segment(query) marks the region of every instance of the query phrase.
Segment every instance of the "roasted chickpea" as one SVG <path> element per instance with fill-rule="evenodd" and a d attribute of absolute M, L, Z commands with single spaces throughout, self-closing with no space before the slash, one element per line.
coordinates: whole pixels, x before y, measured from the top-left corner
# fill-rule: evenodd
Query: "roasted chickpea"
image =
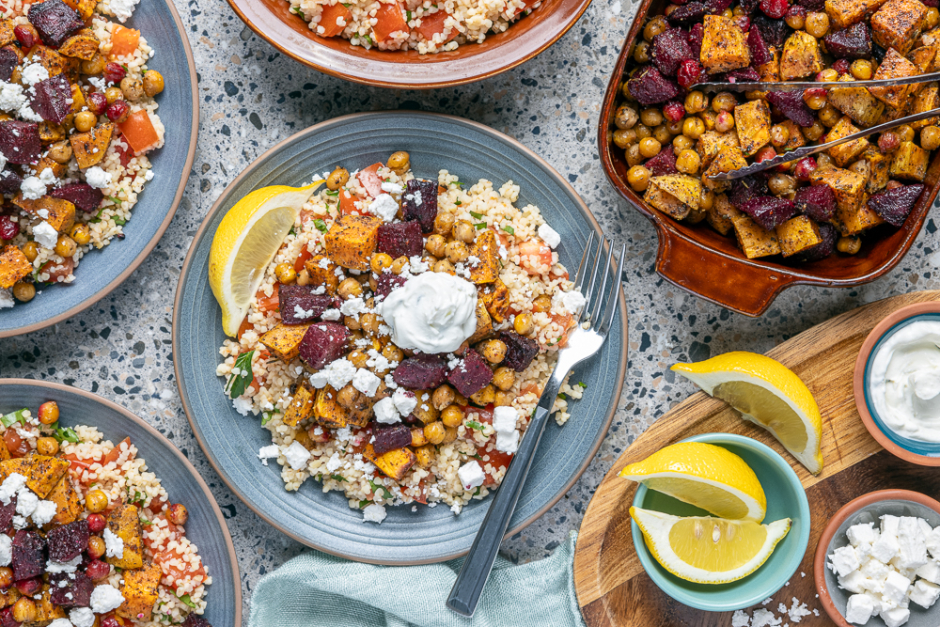
<path fill-rule="evenodd" d="M 172 524 L 180 526 L 185 525 L 188 519 L 188 510 L 184 505 L 177 503 L 169 506 L 167 513 L 167 518 Z"/>
<path fill-rule="evenodd" d="M 495 399 L 495 387 L 491 384 L 489 384 L 469 398 L 478 405 L 486 405 L 492 403 Z"/>
<path fill-rule="evenodd" d="M 58 238 L 57 242 L 54 248 L 55 253 L 64 258 L 69 258 L 73 256 L 77 250 L 77 244 L 72 238 L 67 235 L 62 234 Z"/>
<path fill-rule="evenodd" d="M 715 199 L 715 195 L 713 191 L 705 189 L 704 188 L 700 197 L 700 210 L 706 211 L 712 209 Z"/>
<path fill-rule="evenodd" d="M 135 102 L 144 96 L 143 82 L 137 78 L 133 78 L 129 76 L 125 76 L 120 83 L 120 89 L 123 94 L 124 99 L 133 102 Z"/>
<path fill-rule="evenodd" d="M 70 144 L 67 140 L 63 140 L 50 145 L 48 154 L 49 158 L 58 163 L 65 164 L 71 160 L 73 152 Z"/>
<path fill-rule="evenodd" d="M 723 111 L 732 111 L 737 104 L 737 101 L 734 95 L 728 92 L 721 92 L 714 97 L 712 101 L 712 108 L 715 113 L 719 113 Z"/>
<path fill-rule="evenodd" d="M 663 123 L 663 116 L 660 110 L 655 108 L 650 108 L 643 110 L 640 114 L 640 119 L 643 124 L 648 127 L 655 127 Z"/>
<path fill-rule="evenodd" d="M 59 449 L 59 445 L 55 438 L 49 437 L 40 437 L 37 441 L 37 450 L 41 455 L 52 456 L 56 455 Z"/>
<path fill-rule="evenodd" d="M 152 97 L 162 92 L 164 88 L 164 79 L 161 73 L 154 70 L 148 70 L 143 76 L 143 87 L 147 96 Z"/>
<path fill-rule="evenodd" d="M 833 68 L 828 68 L 818 73 L 816 77 L 816 81 L 821 82 L 834 82 L 838 80 L 840 75 L 838 71 Z"/>
<path fill-rule="evenodd" d="M 54 424 L 58 421 L 60 414 L 58 406 L 55 401 L 48 401 L 41 404 L 38 410 L 38 418 L 41 424 L 48 425 Z"/>
<path fill-rule="evenodd" d="M 34 622 L 37 614 L 36 606 L 33 600 L 27 597 L 20 597 L 13 606 L 12 613 L 13 620 L 19 623 L 29 623 Z"/>
<path fill-rule="evenodd" d="M 614 123 L 617 128 L 625 130 L 633 128 L 639 119 L 635 109 L 627 105 L 621 105 L 616 110 L 614 119 Z"/>
<path fill-rule="evenodd" d="M 506 355 L 508 349 L 506 344 L 500 340 L 496 339 L 493 339 L 486 342 L 482 348 L 482 354 L 485 359 L 492 364 L 497 364 L 503 361 Z"/>
<path fill-rule="evenodd" d="M 703 122 L 706 130 L 714 130 L 717 116 L 717 113 L 711 110 L 706 110 L 699 114 L 699 117 Z"/>
<path fill-rule="evenodd" d="M 514 330 L 519 334 L 525 336 L 529 335 L 534 329 L 534 323 L 531 314 L 522 313 L 515 316 L 513 323 Z"/>
<path fill-rule="evenodd" d="M 284 284 L 291 284 L 295 282 L 297 278 L 297 274 L 292 264 L 288 263 L 280 263 L 275 268 L 275 275 L 279 283 Z"/>
<path fill-rule="evenodd" d="M 389 343 L 382 349 L 381 354 L 390 362 L 401 362 L 404 358 L 404 354 L 402 350 L 393 344 Z"/>
<path fill-rule="evenodd" d="M 694 117 L 685 119 L 683 126 L 683 135 L 687 137 L 691 140 L 698 140 L 705 131 L 705 124 L 702 119 Z"/>
<path fill-rule="evenodd" d="M 73 122 L 76 130 L 80 132 L 87 132 L 97 124 L 97 116 L 90 111 L 81 111 L 75 115 Z"/>
<path fill-rule="evenodd" d="M 442 443 L 445 436 L 445 426 L 441 421 L 436 421 L 425 425 L 423 430 L 425 438 L 432 444 L 435 445 Z"/>
<path fill-rule="evenodd" d="M 618 129 L 612 133 L 612 142 L 619 148 L 625 149 L 630 145 L 638 141 L 638 138 L 635 130 L 631 129 Z"/>
<path fill-rule="evenodd" d="M 680 172 L 687 174 L 694 174 L 698 172 L 701 162 L 699 155 L 693 150 L 685 150 L 677 156 L 676 167 Z"/>
<path fill-rule="evenodd" d="M 120 87 L 113 86 L 107 88 L 104 94 L 109 105 L 119 100 L 123 99 L 123 93 Z"/>
<path fill-rule="evenodd" d="M 352 351 L 347 355 L 347 359 L 357 368 L 364 368 L 369 359 L 368 354 L 361 350 L 357 349 Z"/>
<path fill-rule="evenodd" d="M 432 447 L 428 445 L 418 447 L 414 450 L 416 462 L 420 467 L 426 468 L 430 466 L 433 460 L 433 456 L 434 452 Z"/>
<path fill-rule="evenodd" d="M 790 135 L 788 127 L 782 124 L 776 124 L 770 128 L 770 137 L 772 145 L 779 148 L 787 144 L 790 138 Z"/>
<path fill-rule="evenodd" d="M 632 167 L 640 164 L 644 159 L 640 153 L 638 144 L 632 144 L 625 152 L 625 157 L 627 161 L 628 165 Z"/>
<path fill-rule="evenodd" d="M 359 391 L 350 383 L 341 388 L 337 393 L 337 403 L 343 407 L 350 408 L 354 406 L 359 396 Z"/>
<path fill-rule="evenodd" d="M 727 19 L 731 19 L 734 15 L 732 9 L 729 8 L 722 11 L 721 15 Z"/>
<path fill-rule="evenodd" d="M 326 185 L 329 190 L 334 191 L 339 189 L 348 182 L 350 176 L 348 170 L 343 167 L 337 167 L 329 174 L 326 180 Z"/>
<path fill-rule="evenodd" d="M 456 222 L 453 228 L 453 233 L 454 239 L 469 245 L 474 242 L 476 236 L 474 227 L 469 221 L 461 220 Z"/>
<path fill-rule="evenodd" d="M 647 159 L 656 156 L 661 150 L 661 143 L 656 139 L 652 137 L 649 137 L 642 140 L 639 145 L 640 154 Z"/>
<path fill-rule="evenodd" d="M 641 123 L 635 126 L 633 130 L 635 130 L 639 141 L 645 138 L 653 136 L 653 131 L 648 127 Z"/>
<path fill-rule="evenodd" d="M 771 193 L 777 196 L 783 196 L 796 189 L 796 180 L 790 175 L 780 173 L 776 173 L 769 178 L 768 185 Z"/>
<path fill-rule="evenodd" d="M 816 157 L 817 165 L 817 170 L 825 167 L 829 167 L 833 164 L 830 156 L 826 154 L 820 154 Z"/>
<path fill-rule="evenodd" d="M 98 559 L 105 555 L 106 549 L 105 541 L 100 536 L 91 536 L 89 539 L 87 548 L 89 555 L 92 559 Z"/>
<path fill-rule="evenodd" d="M 371 313 L 360 314 L 360 324 L 362 331 L 374 337 L 377 333 L 380 325 L 377 314 Z"/>
<path fill-rule="evenodd" d="M 870 173 L 870 166 L 868 161 L 862 160 L 858 160 L 849 166 L 849 170 L 856 172 L 860 174 L 868 180 Z"/>
<path fill-rule="evenodd" d="M 386 269 L 391 267 L 393 263 L 391 256 L 386 253 L 375 253 L 370 260 L 370 267 L 373 272 L 377 274 L 381 274 Z"/>
<path fill-rule="evenodd" d="M 822 39 L 829 31 L 830 24 L 828 15 L 824 12 L 809 12 L 806 16 L 804 26 L 807 33 L 817 39 Z"/>
<path fill-rule="evenodd" d="M 699 113 L 707 108 L 709 103 L 707 96 L 702 91 L 691 91 L 686 97 L 684 104 L 687 113 L 693 115 Z"/>
<path fill-rule="evenodd" d="M 827 103 L 825 107 L 819 111 L 818 116 L 819 121 L 825 126 L 831 128 L 838 122 L 841 117 L 841 112 L 831 105 Z"/>
<path fill-rule="evenodd" d="M 785 20 L 786 24 L 795 30 L 803 30 L 805 26 L 805 14 L 798 13 L 794 12 L 793 14 L 789 13 L 785 16 Z"/>
<path fill-rule="evenodd" d="M 672 135 L 679 135 L 682 133 L 682 129 L 685 117 L 683 117 L 676 120 L 667 119 L 663 125 L 668 131 Z"/>
<path fill-rule="evenodd" d="M 455 264 L 465 261 L 469 256 L 469 250 L 463 241 L 453 241 L 445 244 L 445 256 L 450 262 Z"/>
<path fill-rule="evenodd" d="M 498 407 L 503 406 L 511 406 L 514 400 L 514 395 L 508 392 L 498 389 L 497 389 L 495 394 L 494 405 Z"/>
<path fill-rule="evenodd" d="M 802 131 L 805 138 L 811 141 L 815 141 L 821 137 L 825 133 L 825 129 L 821 123 L 817 119 L 812 126 L 804 129 Z"/>
<path fill-rule="evenodd" d="M 21 246 L 21 251 L 26 257 L 30 262 L 34 261 L 38 255 L 38 244 L 34 241 L 30 241 Z"/>
<path fill-rule="evenodd" d="M 650 60 L 650 47 L 649 43 L 645 41 L 641 41 L 634 47 L 633 58 L 638 63 L 648 63 Z"/>
<path fill-rule="evenodd" d="M 651 175 L 650 170 L 640 165 L 634 165 L 628 172 L 628 182 L 634 190 L 639 192 L 647 189 Z"/>
<path fill-rule="evenodd" d="M 442 259 L 435 262 L 431 268 L 433 272 L 438 273 L 445 273 L 455 275 L 456 271 L 455 266 L 448 259 Z"/>
<path fill-rule="evenodd" d="M 935 28 L 940 20 L 940 12 L 937 7 L 928 7 L 927 12 L 925 18 L 925 30 L 931 30 Z"/>
<path fill-rule="evenodd" d="M 349 277 L 343 280 L 337 288 L 337 293 L 342 299 L 347 300 L 351 298 L 362 296 L 363 292 L 361 284 L 354 278 Z"/>
<path fill-rule="evenodd" d="M 934 150 L 940 147 L 940 128 L 933 126 L 929 126 L 921 129 L 920 140 L 920 144 L 923 149 L 928 150 Z"/>
<path fill-rule="evenodd" d="M 837 251 L 847 254 L 853 255 L 858 253 L 861 247 L 861 239 L 856 236 L 851 236 L 847 237 L 840 237 L 836 245 Z"/>
<path fill-rule="evenodd" d="M 452 233 L 455 223 L 455 218 L 452 213 L 444 212 L 439 212 L 434 220 L 433 232 L 439 235 L 446 236 L 450 235 Z"/>
<path fill-rule="evenodd" d="M 436 388 L 432 396 L 432 405 L 440 411 L 454 403 L 455 397 L 455 391 L 450 385 L 445 384 Z"/>
<path fill-rule="evenodd" d="M 644 28 L 643 35 L 644 40 L 651 43 L 655 37 L 665 31 L 668 27 L 668 23 L 664 16 L 655 16 L 648 22 Z"/>
<path fill-rule="evenodd" d="M 511 389 L 515 382 L 515 372 L 513 369 L 506 367 L 499 367 L 494 373 L 492 383 L 501 390 L 506 391 Z"/>
<path fill-rule="evenodd" d="M 86 508 L 90 513 L 98 513 L 103 511 L 108 507 L 109 501 L 108 497 L 105 492 L 99 489 L 95 489 L 88 493 L 85 500 Z"/>
<path fill-rule="evenodd" d="M 457 427 L 461 425 L 464 418 L 464 414 L 460 407 L 455 404 L 451 404 L 443 409 L 441 416 L 441 420 L 445 426 L 452 427 Z"/>
<path fill-rule="evenodd" d="M 914 141 L 915 133 L 913 129 L 910 125 L 906 124 L 896 128 L 895 131 L 899 137 L 902 142 Z"/>
<path fill-rule="evenodd" d="M 694 143 L 690 138 L 683 134 L 675 136 L 672 142 L 675 153 L 678 154 L 685 150 L 693 149 Z"/>
<path fill-rule="evenodd" d="M 82 73 L 88 75 L 97 75 L 103 73 L 108 61 L 106 57 L 96 52 L 90 60 L 81 60 L 80 67 Z"/>
<path fill-rule="evenodd" d="M 387 162 L 387 167 L 400 175 L 404 174 L 410 168 L 410 156 L 408 152 L 404 151 L 397 151 L 390 156 Z"/>
<path fill-rule="evenodd" d="M 21 281 L 15 283 L 12 289 L 13 297 L 22 302 L 29 302 L 35 297 L 36 291 L 34 284 Z"/>
<path fill-rule="evenodd" d="M 867 80 L 871 79 L 873 74 L 871 61 L 864 59 L 857 59 L 850 65 L 850 71 L 853 77 L 859 80 Z"/>
<path fill-rule="evenodd" d="M 820 95 L 817 94 L 813 95 L 804 95 L 804 101 L 810 109 L 815 110 L 819 110 L 823 108 L 827 103 L 827 99 L 825 95 Z"/>
<path fill-rule="evenodd" d="M 13 583 L 13 572 L 11 568 L 7 567 L 0 567 L 0 589 L 6 589 L 10 587 Z"/>
<path fill-rule="evenodd" d="M 653 138 L 660 142 L 661 146 L 666 145 L 670 143 L 672 139 L 672 135 L 669 131 L 665 124 L 663 124 L 658 126 L 653 129 Z"/>
<path fill-rule="evenodd" d="M 395 259 L 391 267 L 391 272 L 396 275 L 400 275 L 404 268 L 409 262 L 408 257 L 402 256 Z"/>
<path fill-rule="evenodd" d="M 301 428 L 294 433 L 294 440 L 309 450 L 313 445 L 313 441 L 310 435 L 306 429 Z"/>
<path fill-rule="evenodd" d="M 311 283 L 311 278 L 308 270 L 304 267 L 297 275 L 296 281 L 297 285 L 305 286 Z"/>
<path fill-rule="evenodd" d="M 720 133 L 724 133 L 733 129 L 735 125 L 735 121 L 733 115 L 728 111 L 722 111 L 717 114 L 715 121 L 715 130 Z"/>

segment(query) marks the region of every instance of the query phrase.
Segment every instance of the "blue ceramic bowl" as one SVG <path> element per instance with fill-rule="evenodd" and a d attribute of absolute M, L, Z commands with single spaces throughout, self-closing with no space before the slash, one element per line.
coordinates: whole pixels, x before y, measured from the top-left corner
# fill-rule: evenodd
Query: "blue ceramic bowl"
<path fill-rule="evenodd" d="M 159 105 L 158 113 L 166 128 L 164 147 L 148 155 L 153 164 L 154 179 L 146 186 L 133 210 L 132 218 L 124 228 L 125 239 L 114 238 L 104 249 L 91 251 L 81 259 L 74 283 L 47 288 L 29 303 L 18 303 L 11 309 L 0 309 L 0 338 L 28 333 L 62 321 L 84 310 L 114 290 L 140 265 L 157 243 L 169 224 L 180 202 L 194 160 L 198 125 L 198 100 L 195 65 L 183 25 L 170 0 L 149 0 L 138 5 L 133 16 L 125 25 L 138 29 L 156 53 L 147 65 L 164 76 L 165 89 L 156 99 Z"/>
<path fill-rule="evenodd" d="M 82 424 L 95 427 L 109 440 L 115 443 L 129 436 L 147 463 L 148 469 L 158 477 L 173 502 L 183 503 L 188 509 L 189 517 L 186 527 L 187 536 L 196 545 L 213 581 L 207 589 L 207 608 L 203 617 L 217 627 L 241 625 L 241 593 L 239 572 L 234 548 L 222 514 L 205 482 L 186 458 L 161 434 L 142 420 L 122 407 L 88 392 L 58 384 L 20 379 L 2 379 L 0 383 L 0 415 L 26 407 L 35 412 L 40 404 L 51 400 L 58 404 L 62 423 L 68 426 Z"/>
<path fill-rule="evenodd" d="M 746 608 L 770 597 L 786 584 L 801 563 L 808 545 L 811 523 L 808 500 L 799 479 L 786 460 L 766 445 L 745 436 L 720 433 L 711 433 L 690 437 L 683 442 L 703 442 L 720 446 L 740 456 L 754 470 L 768 498 L 764 524 L 785 518 L 791 518 L 791 527 L 787 535 L 779 542 L 766 562 L 752 574 L 735 582 L 717 585 L 697 584 L 679 578 L 671 574 L 658 563 L 647 547 L 637 523 L 631 520 L 633 540 L 637 554 L 647 574 L 662 591 L 684 605 L 708 611 L 723 612 Z M 681 516 L 711 516 L 707 512 L 640 485 L 635 494 L 633 506 Z"/>
<path fill-rule="evenodd" d="M 260 426 L 260 418 L 240 417 L 223 391 L 224 381 L 215 375 L 222 340 L 221 312 L 208 286 L 208 256 L 215 230 L 226 212 L 242 197 L 258 187 L 276 184 L 299 185 L 339 164 L 351 170 L 384 160 L 396 150 L 407 150 L 416 175 L 435 178 L 442 167 L 470 182 L 486 177 L 497 187 L 509 179 L 522 187 L 517 205 L 535 204 L 563 239 L 557 253 L 568 268 L 576 269 L 589 233 L 602 234 L 598 224 L 574 190 L 552 168 L 516 141 L 477 123 L 448 116 L 405 111 L 351 115 L 324 122 L 292 136 L 257 159 L 222 193 L 195 237 L 182 270 L 175 304 L 173 328 L 174 361 L 181 399 L 196 436 L 213 466 L 237 496 L 269 523 L 299 541 L 332 554 L 366 562 L 398 564 L 429 563 L 452 558 L 467 552 L 488 508 L 489 500 L 473 500 L 457 517 L 446 507 L 388 507 L 388 517 L 379 525 L 363 523 L 362 512 L 350 508 L 342 492 L 323 493 L 318 482 L 309 479 L 297 493 L 285 491 L 278 464 L 262 465 L 257 456 L 260 447 L 270 444 L 269 433 Z M 625 377 L 627 337 L 623 300 L 617 318 L 602 352 L 576 369 L 573 380 L 587 383 L 585 398 L 572 404 L 570 421 L 562 428 L 549 424 L 508 531 L 513 535 L 550 508 L 570 488 L 592 460 L 610 425 Z"/>

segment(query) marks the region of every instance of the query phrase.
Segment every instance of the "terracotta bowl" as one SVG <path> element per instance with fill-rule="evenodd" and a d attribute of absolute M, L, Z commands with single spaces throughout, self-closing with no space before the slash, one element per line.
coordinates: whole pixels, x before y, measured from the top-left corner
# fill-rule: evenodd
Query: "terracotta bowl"
<path fill-rule="evenodd" d="M 819 600 L 832 621 L 840 627 L 858 627 L 845 620 L 844 614 L 848 598 L 851 593 L 840 588 L 835 574 L 826 567 L 827 557 L 832 551 L 848 544 L 846 530 L 854 524 L 872 522 L 878 525 L 880 516 L 887 514 L 898 516 L 911 516 L 923 518 L 933 527 L 940 525 L 940 502 L 919 493 L 907 490 L 889 489 L 868 493 L 853 500 L 837 511 L 827 524 L 818 542 L 814 558 L 813 574 Z M 935 627 L 940 621 L 940 603 L 926 610 L 911 602 L 910 606 L 911 616 L 905 627 Z M 876 616 L 869 620 L 865 627 L 885 627 L 884 621 Z"/>
<path fill-rule="evenodd" d="M 926 188 L 903 226 L 898 229 L 888 226 L 879 227 L 863 238 L 861 252 L 852 256 L 837 254 L 810 264 L 789 264 L 780 260 L 748 260 L 737 247 L 734 238 L 720 235 L 704 222 L 694 225 L 676 221 L 649 206 L 627 183 L 628 166 L 624 152 L 610 142 L 616 108 L 624 100 L 620 91 L 623 73 L 636 66 L 630 54 L 635 43 L 641 39 L 646 17 L 662 14 L 667 0 L 643 0 L 609 82 L 600 116 L 598 139 L 602 164 L 607 177 L 626 201 L 654 224 L 660 238 L 655 270 L 667 280 L 707 300 L 737 312 L 752 316 L 761 316 L 781 291 L 789 286 L 802 284 L 832 287 L 852 287 L 875 280 L 890 270 L 903 258 L 919 233 L 938 190 L 940 178 L 940 152 L 934 155 L 924 182 Z"/>
<path fill-rule="evenodd" d="M 853 388 L 857 410 L 865 426 L 870 433 L 887 451 L 906 461 L 923 466 L 940 466 L 940 444 L 914 440 L 903 436 L 890 429 L 878 414 L 870 396 L 867 383 L 870 373 L 874 356 L 881 342 L 896 331 L 917 319 L 930 319 L 940 321 L 940 302 L 927 302 L 908 306 L 900 309 L 887 317 L 872 330 L 861 347 L 855 366 Z"/>
<path fill-rule="evenodd" d="M 348 40 L 339 37 L 325 38 L 315 35 L 302 18 L 289 12 L 290 5 L 287 0 L 227 0 L 239 17 L 256 33 L 285 54 L 302 63 L 327 74 L 367 85 L 407 89 L 428 89 L 465 84 L 493 76 L 517 66 L 540 53 L 560 38 L 583 14 L 591 0 L 543 0 L 540 6 L 511 25 L 505 32 L 488 36 L 482 44 L 468 43 L 453 51 L 422 55 L 415 51 L 388 52 L 351 45 Z"/>

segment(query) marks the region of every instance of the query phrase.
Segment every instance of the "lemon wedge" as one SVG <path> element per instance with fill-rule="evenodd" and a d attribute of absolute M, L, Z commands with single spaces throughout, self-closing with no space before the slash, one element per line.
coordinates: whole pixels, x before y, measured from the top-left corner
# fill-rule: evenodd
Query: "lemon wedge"
<path fill-rule="evenodd" d="M 269 186 L 253 191 L 241 199 L 228 211 L 216 230 L 210 252 L 208 275 L 210 286 L 222 310 L 224 332 L 234 338 L 264 277 L 265 271 L 294 223 L 302 207 L 323 181 L 319 180 L 305 187 Z"/>
<path fill-rule="evenodd" d="M 707 393 L 726 402 L 741 413 L 742 417 L 766 429 L 798 460 L 815 476 L 823 470 L 823 460 L 821 452 L 822 422 L 820 411 L 810 391 L 795 373 L 771 358 L 751 352 L 730 352 L 701 362 L 673 365 L 672 369 L 698 385 Z"/>
<path fill-rule="evenodd" d="M 766 496 L 755 473 L 741 457 L 722 447 L 701 442 L 684 442 L 665 447 L 644 460 L 630 465 L 621 471 L 620 476 L 630 480 L 642 483 L 652 490 L 658 491 L 705 510 L 721 518 L 750 520 L 761 523 L 766 513 Z"/>
<path fill-rule="evenodd" d="M 629 513 L 642 531 L 645 543 L 655 559 L 672 574 L 685 580 L 705 584 L 720 584 L 739 580 L 754 572 L 767 560 L 780 540 L 784 538 L 790 529 L 790 519 L 784 519 L 765 525 L 750 521 L 742 521 L 708 517 L 680 517 L 654 511 L 631 507 Z"/>

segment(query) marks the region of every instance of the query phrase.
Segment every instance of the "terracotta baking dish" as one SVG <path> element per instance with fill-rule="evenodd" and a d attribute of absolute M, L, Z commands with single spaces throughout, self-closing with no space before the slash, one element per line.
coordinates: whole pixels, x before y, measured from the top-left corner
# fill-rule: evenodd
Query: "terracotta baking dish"
<path fill-rule="evenodd" d="M 482 44 L 471 43 L 459 46 L 455 51 L 421 55 L 417 51 L 387 52 L 350 45 L 348 40 L 337 37 L 325 38 L 315 35 L 302 18 L 289 12 L 290 4 L 287 0 L 227 0 L 239 17 L 255 32 L 285 54 L 302 63 L 327 74 L 367 85 L 407 89 L 429 89 L 464 84 L 490 77 L 517 66 L 540 53 L 560 38 L 581 16 L 592 0 L 545 0 L 528 15 L 515 22 L 503 33 L 488 36 Z"/>
<path fill-rule="evenodd" d="M 758 316 L 765 312 L 779 292 L 790 286 L 802 284 L 832 287 L 852 287 L 875 280 L 890 270 L 903 258 L 918 235 L 936 195 L 940 178 L 940 152 L 934 154 L 924 182 L 926 187 L 902 229 L 882 225 L 862 237 L 862 250 L 854 256 L 835 254 L 826 259 L 808 264 L 788 264 L 778 257 L 773 261 L 747 259 L 737 247 L 734 238 L 722 236 L 704 222 L 694 225 L 678 222 L 648 206 L 627 183 L 628 165 L 623 151 L 609 141 L 616 107 L 623 101 L 620 89 L 624 72 L 636 66 L 630 55 L 635 42 L 640 40 L 647 16 L 662 14 L 667 4 L 666 0 L 643 0 L 621 51 L 607 89 L 600 118 L 598 135 L 599 151 L 605 173 L 618 192 L 656 227 L 659 237 L 656 271 L 667 280 L 707 300 L 745 315 Z"/>

